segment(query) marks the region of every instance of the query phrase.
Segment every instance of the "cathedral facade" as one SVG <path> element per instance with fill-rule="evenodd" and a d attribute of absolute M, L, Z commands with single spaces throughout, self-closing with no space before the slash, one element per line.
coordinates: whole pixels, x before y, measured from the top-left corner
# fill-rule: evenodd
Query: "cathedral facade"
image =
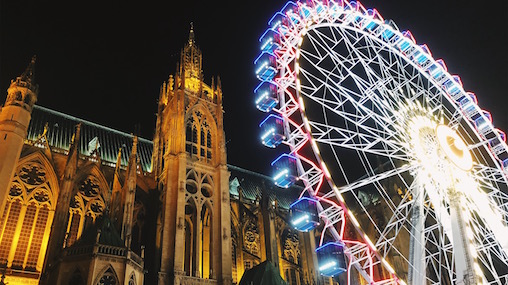
<path fill-rule="evenodd" d="M 189 38 L 182 51 L 177 69 L 160 88 L 153 141 L 148 140 L 36 105 L 39 87 L 34 81 L 35 57 L 21 75 L 11 82 L 5 103 L 0 111 L 0 263 L 1 282 L 11 284 L 94 284 L 130 284 L 238 284 L 245 271 L 266 260 L 270 261 L 289 285 L 324 284 L 316 271 L 315 240 L 313 233 L 304 234 L 292 229 L 287 221 L 289 205 L 298 198 L 300 190 L 290 191 L 276 188 L 269 177 L 227 164 L 223 118 L 223 96 L 220 78 L 212 79 L 210 85 L 203 82 L 202 55 L 196 44 L 192 27 Z"/>

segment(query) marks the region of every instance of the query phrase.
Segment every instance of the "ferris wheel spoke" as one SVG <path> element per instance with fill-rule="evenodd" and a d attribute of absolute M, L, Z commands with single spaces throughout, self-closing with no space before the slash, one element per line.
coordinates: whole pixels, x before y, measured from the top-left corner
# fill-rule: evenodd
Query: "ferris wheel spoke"
<path fill-rule="evenodd" d="M 387 140 L 375 134 L 369 134 L 335 126 L 331 126 L 314 122 L 309 122 L 313 130 L 313 138 L 317 143 L 329 145 L 329 146 L 355 150 L 363 152 L 369 153 L 402 161 L 410 161 L 411 159 L 405 152 L 404 147 L 391 140 Z"/>
<path fill-rule="evenodd" d="M 406 222 L 413 205 L 414 201 L 411 197 L 410 192 L 406 191 L 405 195 L 393 213 L 376 243 L 376 247 L 377 247 L 382 257 L 385 258 L 391 249 L 393 243 L 397 237 L 399 232 L 403 227 Z"/>
<path fill-rule="evenodd" d="M 506 268 L 508 265 L 508 256 L 506 251 L 496 238 L 495 234 L 492 231 L 485 227 L 485 223 L 475 215 L 472 215 L 470 223 L 472 230 L 470 237 L 472 240 L 472 246 L 471 250 L 474 251 L 474 255 L 481 264 L 483 270 L 487 272 L 487 275 L 493 276 L 496 280 L 490 284 L 506 284 L 501 280 L 505 279 L 501 276 L 498 276 L 498 268 L 502 263 Z"/>
<path fill-rule="evenodd" d="M 373 104 L 380 109 L 384 108 L 382 112 L 377 112 L 362 105 L 357 104 L 353 97 L 360 95 L 340 85 L 332 86 L 328 85 L 324 82 L 314 83 L 310 82 L 312 86 L 302 87 L 302 95 L 316 103 L 331 112 L 336 114 L 343 120 L 351 123 L 370 132 L 375 132 L 386 139 L 397 139 L 393 119 L 388 113 L 385 103 L 381 101 L 377 101 Z M 371 124 L 377 124 L 374 126 L 369 126 L 366 121 L 371 119 Z M 352 111 L 350 105 L 354 105 L 353 109 Z"/>
<path fill-rule="evenodd" d="M 401 174 L 412 170 L 416 168 L 414 165 L 406 164 L 400 167 L 370 176 L 365 177 L 361 179 L 349 184 L 338 188 L 338 193 L 342 194 L 347 192 L 351 192 L 357 189 L 368 185 L 372 185 L 375 183 L 393 176 Z"/>
<path fill-rule="evenodd" d="M 497 168 L 493 168 L 489 166 L 479 163 L 474 163 L 473 166 L 472 171 L 475 176 L 479 179 L 483 179 L 491 182 L 497 184 L 504 184 L 506 185 L 508 177 L 506 177 L 506 174 L 501 170 Z"/>

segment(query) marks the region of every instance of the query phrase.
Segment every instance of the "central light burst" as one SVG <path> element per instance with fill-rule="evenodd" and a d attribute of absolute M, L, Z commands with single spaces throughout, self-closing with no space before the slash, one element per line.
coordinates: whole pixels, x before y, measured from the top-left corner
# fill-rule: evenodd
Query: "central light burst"
<path fill-rule="evenodd" d="M 421 178 L 421 182 L 425 184 L 427 189 L 434 189 L 445 195 L 448 189 L 452 189 L 456 187 L 455 185 L 464 179 L 471 180 L 466 178 L 468 172 L 472 166 L 472 159 L 466 145 L 456 132 L 443 124 L 443 119 L 435 116 L 429 108 L 424 107 L 419 103 L 407 102 L 399 106 L 399 110 L 395 115 L 396 119 L 399 123 L 397 127 L 403 135 L 400 137 L 409 154 L 414 158 L 412 162 L 416 167 L 412 174 Z"/>

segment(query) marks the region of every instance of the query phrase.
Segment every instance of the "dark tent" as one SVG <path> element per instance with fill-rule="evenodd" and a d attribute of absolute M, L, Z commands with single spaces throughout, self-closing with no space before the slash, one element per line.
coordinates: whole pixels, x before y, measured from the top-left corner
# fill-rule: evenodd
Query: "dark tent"
<path fill-rule="evenodd" d="M 238 285 L 287 285 L 287 284 L 280 275 L 277 269 L 273 266 L 271 262 L 265 261 L 261 263 L 246 271 L 243 275 Z"/>

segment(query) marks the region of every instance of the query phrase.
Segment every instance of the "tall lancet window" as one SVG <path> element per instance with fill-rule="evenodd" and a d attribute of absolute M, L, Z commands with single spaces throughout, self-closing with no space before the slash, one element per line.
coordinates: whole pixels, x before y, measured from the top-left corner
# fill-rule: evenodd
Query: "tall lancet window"
<path fill-rule="evenodd" d="M 6 205 L 0 218 L 0 264 L 9 268 L 24 271 L 41 272 L 45 253 L 45 245 L 48 240 L 52 222 L 56 199 L 58 195 L 56 177 L 50 168 L 40 161 L 25 159 L 29 161 L 22 163 L 18 167 L 11 183 Z"/>
<path fill-rule="evenodd" d="M 212 129 L 206 117 L 199 111 L 196 111 L 191 114 L 187 120 L 186 127 L 186 151 L 190 156 L 198 158 L 199 160 L 208 161 L 212 161 L 212 154 L 213 140 Z"/>

